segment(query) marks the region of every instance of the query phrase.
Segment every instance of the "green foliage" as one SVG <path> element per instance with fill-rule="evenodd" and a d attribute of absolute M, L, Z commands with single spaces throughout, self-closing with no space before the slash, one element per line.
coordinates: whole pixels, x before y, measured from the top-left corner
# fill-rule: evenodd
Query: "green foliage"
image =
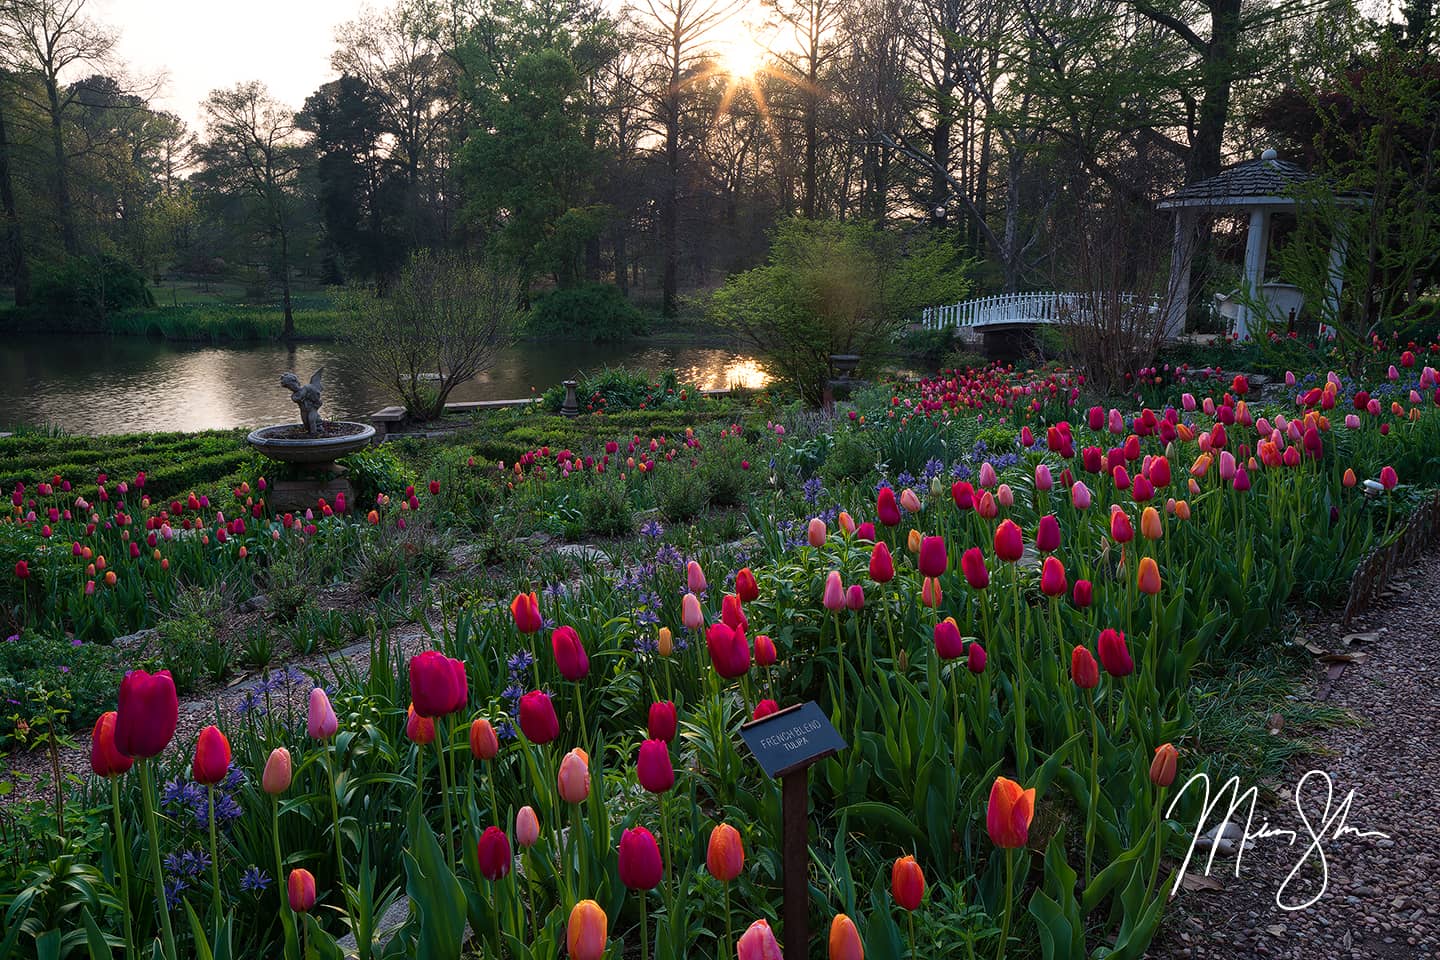
<path fill-rule="evenodd" d="M 347 468 L 347 476 L 356 494 L 355 504 L 368 506 L 374 503 L 378 493 L 393 496 L 403 495 L 404 491 L 415 482 L 415 474 L 388 443 L 368 447 L 339 461 Z"/>
<path fill-rule="evenodd" d="M 858 481 L 870 475 L 877 463 L 878 455 L 876 450 L 861 433 L 854 431 L 838 433 L 828 457 L 818 473 L 828 484 L 846 481 Z"/>
<path fill-rule="evenodd" d="M 578 508 L 585 532 L 601 536 L 617 536 L 628 534 L 633 528 L 633 514 L 625 484 L 619 479 L 618 474 L 608 473 L 582 487 L 578 496 Z"/>
<path fill-rule="evenodd" d="M 675 369 L 671 369 L 655 374 L 622 366 L 585 374 L 577 382 L 576 394 L 581 412 L 611 414 L 620 412 L 692 407 L 703 398 L 695 384 L 682 384 Z M 560 412 L 566 389 L 558 383 L 543 394 L 543 407 L 552 412 Z"/>
<path fill-rule="evenodd" d="M 214 641 L 215 625 L 192 613 L 183 617 L 164 621 L 157 626 L 157 657 L 160 667 L 170 671 L 178 694 L 183 697 L 194 691 L 205 676 L 205 652 Z"/>
<path fill-rule="evenodd" d="M 648 480 L 648 488 L 663 519 L 671 523 L 679 523 L 693 519 L 703 512 L 709 503 L 709 489 L 704 483 L 698 482 L 692 471 L 672 466 L 659 468 Z"/>
<path fill-rule="evenodd" d="M 96 257 L 69 257 L 53 263 L 41 265 L 36 271 L 33 281 L 33 314 L 51 331 L 89 331 L 104 328 L 110 315 L 118 311 L 154 306 L 154 299 L 143 275 L 126 261 L 108 255 Z"/>
<path fill-rule="evenodd" d="M 74 643 L 66 638 L 25 630 L 11 639 L 0 638 L 0 704 L 0 748 L 10 748 L 18 723 L 33 724 L 48 702 L 58 702 L 79 725 L 89 721 L 102 712 L 113 707 L 116 686 L 125 666 L 123 659 L 108 644 Z"/>
<path fill-rule="evenodd" d="M 859 221 L 838 222 L 789 219 L 776 227 L 767 264 L 730 277 L 710 299 L 709 314 L 714 321 L 737 332 L 756 348 L 781 375 L 792 381 L 808 403 L 819 405 L 829 375 L 831 354 L 859 354 L 864 362 L 875 362 L 902 321 L 925 305 L 961 300 L 969 287 L 962 258 L 947 241 L 926 235 L 906 239 Z"/>
<path fill-rule="evenodd" d="M 623 293 L 613 284 L 586 283 L 577 286 L 552 290 L 536 298 L 525 320 L 525 335 L 539 339 L 572 339 L 598 343 L 623 341 L 646 332 L 645 316 L 626 299 Z"/>
<path fill-rule="evenodd" d="M 203 431 L 191 433 L 158 433 L 94 436 L 54 436 L 28 432 L 0 440 L 0 487 L 9 490 L 17 483 L 31 484 L 57 475 L 78 487 L 92 486 L 100 473 L 108 474 L 112 482 L 131 481 L 143 470 L 146 476 L 144 492 L 154 498 L 182 498 L 192 491 L 214 495 L 246 479 L 254 456 L 244 442 L 244 431 Z"/>

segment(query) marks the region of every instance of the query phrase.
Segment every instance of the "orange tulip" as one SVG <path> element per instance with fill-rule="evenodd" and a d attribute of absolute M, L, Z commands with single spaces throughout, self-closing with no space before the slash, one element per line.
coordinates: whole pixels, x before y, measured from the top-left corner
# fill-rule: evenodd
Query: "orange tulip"
<path fill-rule="evenodd" d="M 606 949 L 608 937 L 608 919 L 604 911 L 595 900 L 583 900 L 576 904 L 570 913 L 567 930 L 568 957 L 572 960 L 600 960 Z"/>
<path fill-rule="evenodd" d="M 1178 752 L 1172 744 L 1166 743 L 1157 748 L 1150 768 L 1149 775 L 1152 782 L 1161 787 L 1168 787 L 1174 782 L 1177 772 Z"/>
<path fill-rule="evenodd" d="M 745 856 L 742 838 L 737 830 L 728 824 L 722 823 L 714 827 L 709 838 L 706 861 L 709 872 L 717 879 L 727 883 L 736 879 L 743 870 Z"/>
<path fill-rule="evenodd" d="M 1142 513 L 1141 520 L 1141 533 L 1146 539 L 1157 540 L 1163 536 L 1163 525 L 1158 512 L 1153 506 L 1147 506 Z"/>
<path fill-rule="evenodd" d="M 1137 579 L 1137 585 L 1140 592 L 1150 595 L 1158 594 L 1161 589 L 1161 579 L 1157 564 L 1152 557 L 1143 557 L 1140 561 Z"/>
<path fill-rule="evenodd" d="M 316 901 L 316 882 L 314 877 L 309 871 L 302 868 L 292 869 L 287 879 L 287 889 L 289 904 L 296 913 L 307 913 L 314 905 Z"/>
<path fill-rule="evenodd" d="M 488 719 L 481 717 L 473 721 L 470 729 L 469 738 L 472 755 L 478 760 L 485 761 L 492 760 L 498 755 L 499 747 L 497 734 Z"/>
<path fill-rule="evenodd" d="M 853 921 L 847 915 L 839 914 L 832 919 L 828 943 L 828 960 L 864 960 L 864 948 L 857 929 Z"/>
<path fill-rule="evenodd" d="M 987 809 L 987 830 L 993 843 L 998 847 L 1008 849 L 1024 847 L 1028 841 L 1028 830 L 1034 815 L 1035 788 L 1023 789 L 1017 782 L 999 776 L 992 786 Z"/>
<path fill-rule="evenodd" d="M 661 627 L 657 636 L 657 651 L 660 656 L 669 657 L 673 651 L 673 634 L 669 627 Z"/>
<path fill-rule="evenodd" d="M 913 554 L 918 554 L 922 543 L 922 537 L 919 530 L 912 528 L 907 535 L 907 550 Z"/>

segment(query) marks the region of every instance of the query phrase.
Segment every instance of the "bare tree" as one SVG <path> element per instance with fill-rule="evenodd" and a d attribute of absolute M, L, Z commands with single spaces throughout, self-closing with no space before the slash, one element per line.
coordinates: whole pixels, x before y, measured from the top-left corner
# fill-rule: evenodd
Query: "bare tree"
<path fill-rule="evenodd" d="M 490 366 L 500 350 L 510 343 L 517 320 L 519 287 L 513 273 L 488 260 L 469 261 L 456 253 L 418 252 L 383 297 L 352 287 L 339 297 L 339 308 L 348 326 L 350 338 L 362 348 L 356 354 L 365 373 L 378 384 L 392 391 L 405 405 L 410 416 L 426 421 L 442 415 L 446 400 L 455 387 L 470 380 Z"/>
<path fill-rule="evenodd" d="M 831 65 L 842 55 L 847 35 L 839 29 L 849 4 L 835 0 L 766 0 L 781 24 L 787 28 L 788 41 L 770 46 L 768 52 L 782 67 L 786 78 L 798 90 L 801 108 L 801 123 L 804 139 L 802 169 L 802 213 L 807 218 L 815 218 L 818 207 L 818 161 L 821 136 L 820 123 L 821 106 L 828 94 L 821 80 Z"/>
<path fill-rule="evenodd" d="M 294 324 L 291 297 L 291 242 L 297 219 L 302 215 L 297 189 L 304 154 L 293 110 L 271 97 L 264 84 L 253 80 L 230 89 L 212 91 L 203 105 L 206 118 L 206 139 L 196 152 L 204 168 L 203 175 L 220 189 L 250 197 L 256 203 L 266 230 L 276 243 L 284 312 L 284 337 L 294 337 Z"/>
<path fill-rule="evenodd" d="M 66 253 L 77 254 L 79 245 L 69 179 L 69 158 L 65 144 L 64 118 L 75 97 L 75 87 L 63 87 L 62 75 L 79 66 L 99 67 L 108 60 L 116 41 L 115 34 L 84 16 L 87 0 L 0 0 L 0 64 L 16 72 L 35 72 L 41 80 L 46 101 L 40 105 L 48 117 L 54 166 L 54 187 L 62 242 Z"/>

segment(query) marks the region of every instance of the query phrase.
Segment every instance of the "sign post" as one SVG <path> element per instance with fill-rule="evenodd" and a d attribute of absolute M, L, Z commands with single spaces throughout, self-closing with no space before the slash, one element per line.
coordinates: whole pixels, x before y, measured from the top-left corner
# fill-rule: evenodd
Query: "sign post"
<path fill-rule="evenodd" d="M 783 942 L 800 956 L 805 956 L 808 949 L 808 767 L 846 748 L 847 744 L 814 701 L 792 706 L 741 726 L 740 734 L 768 777 L 782 781 Z"/>

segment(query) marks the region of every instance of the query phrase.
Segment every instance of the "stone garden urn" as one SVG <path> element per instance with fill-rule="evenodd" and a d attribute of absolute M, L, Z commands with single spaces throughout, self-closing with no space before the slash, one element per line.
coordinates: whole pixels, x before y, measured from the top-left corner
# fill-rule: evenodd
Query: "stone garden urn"
<path fill-rule="evenodd" d="M 353 492 L 338 459 L 363 449 L 370 443 L 376 432 L 372 425 L 350 421 L 325 421 L 320 415 L 322 369 L 314 374 L 308 384 L 302 384 L 293 373 L 285 373 L 280 380 L 281 385 L 292 391 L 292 398 L 300 409 L 300 422 L 256 429 L 248 435 L 247 442 L 265 457 L 292 466 L 288 476 L 276 479 L 271 486 L 269 501 L 272 510 L 294 510 L 312 507 L 321 496 L 332 502 L 341 493 L 352 500 Z"/>

